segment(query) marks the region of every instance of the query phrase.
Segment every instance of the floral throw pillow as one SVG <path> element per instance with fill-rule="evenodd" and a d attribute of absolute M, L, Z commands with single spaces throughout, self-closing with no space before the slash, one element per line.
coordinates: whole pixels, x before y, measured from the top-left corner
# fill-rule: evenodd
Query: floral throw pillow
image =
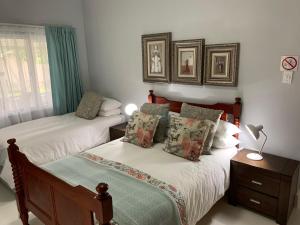
<path fill-rule="evenodd" d="M 199 158 L 203 150 L 204 144 L 210 129 L 210 121 L 206 120 L 199 120 L 195 119 L 176 116 L 171 116 L 170 123 L 170 127 L 166 144 L 164 151 L 192 161 L 199 161 Z"/>
<path fill-rule="evenodd" d="M 124 136 L 123 141 L 131 143 L 142 147 L 147 148 L 151 147 L 153 143 L 153 138 L 157 127 L 161 116 L 157 115 L 146 114 L 142 112 L 134 112 L 132 116 L 128 122 L 125 133 L 125 138 Z"/>
<path fill-rule="evenodd" d="M 183 103 L 181 109 L 180 116 L 202 120 L 207 120 L 211 121 L 210 128 L 210 132 L 209 130 L 208 136 L 204 144 L 204 154 L 210 154 L 210 152 L 213 141 L 214 136 L 217 129 L 220 118 L 224 111 L 220 110 L 216 110 L 204 108 L 196 106 L 189 105 L 185 103 Z"/>

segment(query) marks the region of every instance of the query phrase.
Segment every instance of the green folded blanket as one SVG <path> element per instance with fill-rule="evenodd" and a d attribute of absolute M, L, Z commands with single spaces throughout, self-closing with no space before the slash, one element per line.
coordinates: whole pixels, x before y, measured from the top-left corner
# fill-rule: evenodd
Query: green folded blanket
<path fill-rule="evenodd" d="M 147 174 L 120 163 L 104 159 L 96 155 L 89 153 L 84 153 L 77 156 L 71 156 L 64 159 L 49 163 L 43 166 L 44 169 L 56 176 L 73 185 L 81 185 L 94 192 L 98 183 L 103 182 L 109 184 L 109 192 L 112 196 L 113 200 L 114 224 L 125 225 L 187 225 L 187 221 L 185 208 L 185 204 L 181 195 L 174 187 L 154 178 Z"/>

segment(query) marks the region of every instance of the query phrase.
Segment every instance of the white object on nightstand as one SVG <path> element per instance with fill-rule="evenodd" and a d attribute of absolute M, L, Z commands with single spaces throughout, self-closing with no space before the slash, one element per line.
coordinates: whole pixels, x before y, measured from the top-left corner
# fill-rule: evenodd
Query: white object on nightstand
<path fill-rule="evenodd" d="M 261 155 L 257 153 L 249 153 L 248 155 L 247 153 L 247 158 L 251 159 L 252 160 L 259 161 L 257 160 L 262 160 L 263 159 L 262 155 Z"/>
<path fill-rule="evenodd" d="M 253 138 L 253 139 L 257 141 L 259 138 L 261 133 L 265 136 L 265 140 L 260 150 L 259 149 L 259 153 L 251 153 L 247 154 L 247 158 L 251 159 L 252 160 L 259 161 L 257 160 L 262 160 L 263 158 L 262 154 L 263 148 L 267 140 L 267 136 L 265 132 L 263 130 L 263 126 L 261 125 L 255 126 L 251 124 L 249 124 L 245 126 L 247 130 Z"/>

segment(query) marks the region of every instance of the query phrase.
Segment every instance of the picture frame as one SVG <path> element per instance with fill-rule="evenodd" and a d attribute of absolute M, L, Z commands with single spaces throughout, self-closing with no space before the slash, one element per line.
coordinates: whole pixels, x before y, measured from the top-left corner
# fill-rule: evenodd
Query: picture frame
<path fill-rule="evenodd" d="M 171 41 L 172 35 L 170 31 L 166 33 L 150 34 L 142 35 L 143 70 L 143 82 L 170 82 L 170 68 L 171 46 Z"/>
<path fill-rule="evenodd" d="M 191 39 L 193 40 L 188 40 L 174 41 L 172 45 L 172 83 L 177 83 L 197 85 L 202 85 L 203 67 L 204 57 L 204 53 L 205 39 Z"/>
<path fill-rule="evenodd" d="M 229 86 L 236 87 L 238 84 L 238 77 L 239 61 L 240 43 L 232 43 L 228 44 L 223 44 L 205 45 L 205 68 L 204 81 L 203 81 L 205 85 L 225 86 Z"/>

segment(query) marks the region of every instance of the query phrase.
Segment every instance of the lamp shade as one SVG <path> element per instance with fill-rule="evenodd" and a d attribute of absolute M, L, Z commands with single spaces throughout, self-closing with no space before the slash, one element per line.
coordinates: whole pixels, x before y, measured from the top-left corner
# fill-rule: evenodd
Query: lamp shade
<path fill-rule="evenodd" d="M 247 124 L 249 125 L 246 125 L 246 128 L 252 137 L 256 140 L 258 140 L 260 136 L 260 132 L 263 128 L 263 126 L 261 125 L 255 126 L 251 124 Z"/>
<path fill-rule="evenodd" d="M 133 113 L 134 112 L 139 109 L 138 108 L 135 104 L 130 103 L 132 104 L 130 104 L 126 105 L 125 109 L 125 113 L 129 116 L 131 116 Z"/>

